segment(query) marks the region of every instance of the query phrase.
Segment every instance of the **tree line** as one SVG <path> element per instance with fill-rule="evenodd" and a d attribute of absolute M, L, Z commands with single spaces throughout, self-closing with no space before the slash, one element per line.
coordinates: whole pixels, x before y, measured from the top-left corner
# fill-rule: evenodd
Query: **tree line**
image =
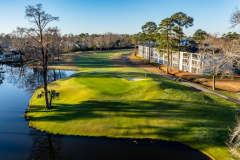
<path fill-rule="evenodd" d="M 78 35 L 75 35 L 71 33 L 62 35 L 57 27 L 52 29 L 48 31 L 48 35 L 43 35 L 50 43 L 51 38 L 51 46 L 49 42 L 48 48 L 49 48 L 48 52 L 49 60 L 54 61 L 55 58 L 59 57 L 59 54 L 70 52 L 80 51 L 97 50 L 121 49 L 124 48 L 132 48 L 134 44 L 133 43 L 133 36 L 126 34 L 116 34 L 109 32 L 102 34 L 94 34 L 82 33 Z M 32 60 L 33 61 L 37 61 L 41 58 L 41 54 L 37 53 L 35 47 L 37 42 L 33 38 L 37 39 L 37 36 L 33 34 L 31 30 L 27 30 L 23 28 L 17 28 L 16 30 L 9 34 L 0 33 L 0 54 L 4 52 L 11 52 L 9 51 L 15 52 L 21 56 L 26 61 Z"/>
<path fill-rule="evenodd" d="M 132 48 L 132 36 L 127 34 L 115 34 L 111 32 L 108 32 L 104 34 L 94 34 L 90 35 L 87 33 L 82 33 L 78 35 L 76 35 L 77 42 L 80 46 L 81 44 L 81 48 L 77 47 L 75 47 L 75 50 L 87 50 L 85 49 L 94 50 L 106 50 L 113 49 L 128 48 Z"/>

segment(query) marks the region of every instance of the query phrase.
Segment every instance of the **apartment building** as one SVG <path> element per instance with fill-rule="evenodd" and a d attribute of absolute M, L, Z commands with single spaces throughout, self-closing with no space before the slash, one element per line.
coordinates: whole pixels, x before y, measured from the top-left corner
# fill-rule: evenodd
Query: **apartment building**
<path fill-rule="evenodd" d="M 212 72 L 212 69 L 213 61 L 209 56 L 203 55 L 199 53 L 181 52 L 180 53 L 180 64 L 179 68 L 183 71 L 201 75 L 204 74 L 208 74 Z M 158 48 L 156 47 L 154 42 L 151 42 L 150 45 L 150 60 L 163 65 L 167 65 L 167 53 L 161 53 L 161 54 L 158 52 Z M 146 43 L 139 44 L 138 49 L 139 47 L 139 55 L 144 58 L 149 59 L 149 42 L 144 42 Z M 173 56 L 169 55 L 169 66 L 176 69 L 178 68 L 178 62 L 179 64 L 178 57 L 178 52 L 173 52 L 172 55 Z M 222 63 L 225 63 L 223 68 L 222 66 L 222 70 L 226 69 L 233 68 L 232 62 L 224 62 L 224 56 L 219 56 L 217 61 L 216 59 L 216 65 L 223 65 Z"/>

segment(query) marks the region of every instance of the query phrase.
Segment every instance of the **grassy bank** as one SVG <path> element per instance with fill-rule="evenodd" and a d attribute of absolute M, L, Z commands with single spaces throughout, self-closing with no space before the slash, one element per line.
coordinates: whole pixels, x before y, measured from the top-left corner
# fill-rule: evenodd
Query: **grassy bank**
<path fill-rule="evenodd" d="M 51 83 L 50 87 L 60 93 L 60 98 L 53 101 L 54 108 L 50 110 L 44 110 L 44 100 L 35 98 L 41 89 L 37 90 L 32 97 L 28 115 L 32 117 L 29 125 L 48 132 L 72 135 L 97 136 L 134 138 L 150 138 L 181 142 L 197 149 L 212 156 L 217 159 L 223 159 L 231 157 L 225 144 L 224 143 L 228 137 L 228 126 L 233 127 L 234 117 L 237 114 L 233 103 L 219 97 L 205 93 L 184 85 L 150 73 L 147 74 L 147 78 L 144 77 L 144 71 L 128 67 L 124 65 L 113 65 L 108 59 L 118 52 L 126 53 L 130 51 L 117 51 L 111 52 L 92 54 L 79 57 L 74 60 L 74 64 L 78 66 L 79 71 L 69 77 Z M 126 60 L 118 53 L 113 62 L 124 61 Z M 139 81 L 128 81 L 129 78 L 144 78 L 147 80 Z"/>

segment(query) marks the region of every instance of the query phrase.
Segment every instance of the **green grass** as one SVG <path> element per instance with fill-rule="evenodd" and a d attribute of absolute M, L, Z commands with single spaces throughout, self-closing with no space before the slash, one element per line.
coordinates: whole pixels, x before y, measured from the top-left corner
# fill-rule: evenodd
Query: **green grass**
<path fill-rule="evenodd" d="M 239 100 L 239 98 L 237 94 L 237 92 L 234 92 L 222 90 L 218 89 L 212 90 L 212 87 L 200 84 L 196 84 L 198 85 L 213 91 L 221 94 L 229 97 L 234 99 Z"/>
<path fill-rule="evenodd" d="M 49 110 L 44 110 L 44 100 L 35 98 L 41 89 L 37 90 L 34 94 L 30 102 L 30 106 L 28 115 L 33 118 L 30 122 L 30 126 L 49 132 L 70 135 L 99 136 L 133 138 L 146 138 L 161 139 L 171 141 L 177 141 L 195 148 L 217 159 L 225 159 L 231 157 L 225 144 L 228 137 L 228 127 L 232 127 L 237 113 L 234 107 L 235 104 L 224 99 L 210 94 L 205 93 L 168 79 L 149 73 L 145 81 L 128 81 L 129 78 L 144 78 L 144 71 L 128 67 L 118 67 L 111 64 L 108 59 L 113 55 L 122 51 L 109 52 L 82 56 L 75 59 L 74 63 L 79 67 L 79 71 L 73 75 L 57 81 L 51 84 L 50 87 L 60 93 L 60 98 L 53 101 L 53 109 Z"/>
<path fill-rule="evenodd" d="M 227 96 L 234 99 L 239 100 L 239 99 L 236 92 L 233 92 L 221 90 L 212 90 L 214 91 Z"/>

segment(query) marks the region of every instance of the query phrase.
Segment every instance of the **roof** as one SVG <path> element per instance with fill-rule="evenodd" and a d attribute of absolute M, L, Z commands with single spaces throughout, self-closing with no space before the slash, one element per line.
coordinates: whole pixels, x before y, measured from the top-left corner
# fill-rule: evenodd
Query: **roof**
<path fill-rule="evenodd" d="M 149 42 L 144 42 L 142 43 L 138 44 L 141 46 L 149 47 Z M 150 47 L 155 47 L 155 42 L 150 42 Z"/>
<path fill-rule="evenodd" d="M 187 47 L 182 49 L 181 51 L 185 52 L 198 53 L 199 51 L 198 46 L 199 48 L 199 44 L 194 41 L 189 41 L 189 44 L 188 42 Z M 142 43 L 138 44 L 141 46 L 149 47 L 149 42 L 144 42 Z M 157 47 L 158 45 L 157 43 L 155 47 L 155 42 L 150 42 L 150 47 L 153 48 L 159 48 Z M 185 40 L 183 41 L 187 41 L 189 40 Z"/>

